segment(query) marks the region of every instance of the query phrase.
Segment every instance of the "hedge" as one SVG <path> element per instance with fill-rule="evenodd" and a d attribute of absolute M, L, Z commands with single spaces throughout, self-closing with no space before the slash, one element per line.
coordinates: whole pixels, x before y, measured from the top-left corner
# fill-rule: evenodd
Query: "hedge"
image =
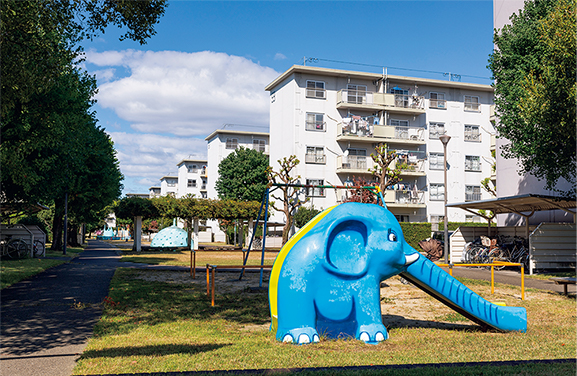
<path fill-rule="evenodd" d="M 421 240 L 425 240 L 431 237 L 431 223 L 425 222 L 427 223 L 405 222 L 399 222 L 406 242 L 413 247 L 416 251 L 423 251 L 418 244 Z"/>

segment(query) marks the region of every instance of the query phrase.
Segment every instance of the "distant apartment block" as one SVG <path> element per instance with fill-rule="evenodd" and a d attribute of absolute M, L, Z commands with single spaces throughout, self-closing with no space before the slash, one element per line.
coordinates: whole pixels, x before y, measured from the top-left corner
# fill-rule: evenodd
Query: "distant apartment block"
<path fill-rule="evenodd" d="M 256 150 L 265 154 L 269 155 L 269 133 L 261 132 L 251 132 L 222 129 L 218 129 L 205 138 L 207 145 L 208 175 L 210 178 L 208 186 L 208 197 L 214 199 L 218 197 L 215 185 L 218 178 L 218 167 L 221 161 L 240 147 Z"/>
<path fill-rule="evenodd" d="M 492 175 L 491 140 L 494 132 L 490 117 L 490 110 L 493 103 L 493 88 L 485 85 L 302 66 L 293 66 L 278 77 L 265 88 L 270 94 L 270 162 L 273 169 L 278 169 L 277 159 L 294 154 L 301 162 L 293 173 L 301 176 L 301 184 L 342 185 L 351 183 L 355 177 L 371 181 L 372 177 L 368 170 L 374 165 L 370 155 L 381 142 L 397 153 L 396 166 L 402 169 L 402 181 L 384 193 L 387 206 L 400 221 L 434 221 L 443 219 L 444 207 L 443 147 L 439 135 L 447 134 L 452 136 L 447 148 L 448 174 L 448 202 L 474 201 L 491 197 L 481 187 L 481 180 Z M 309 189 L 305 193 L 316 208 L 326 208 L 342 201 L 345 192 L 331 189 Z M 461 210 L 449 210 L 449 221 L 479 220 L 476 216 L 468 215 Z"/>

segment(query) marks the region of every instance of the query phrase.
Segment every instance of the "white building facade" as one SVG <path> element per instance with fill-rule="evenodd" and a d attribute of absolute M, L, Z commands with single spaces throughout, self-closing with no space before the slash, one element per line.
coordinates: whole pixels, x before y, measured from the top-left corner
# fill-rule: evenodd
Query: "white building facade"
<path fill-rule="evenodd" d="M 267 155 L 269 154 L 269 133 L 261 132 L 253 132 L 217 129 L 204 139 L 207 141 L 207 151 L 208 169 L 207 169 L 209 181 L 208 186 L 208 197 L 212 199 L 218 198 L 218 193 L 215 185 L 218 178 L 218 167 L 221 161 L 240 147 L 260 151 Z"/>
<path fill-rule="evenodd" d="M 278 171 L 277 160 L 295 154 L 301 162 L 295 169 L 294 175 L 301 175 L 301 184 L 338 185 L 350 184 L 356 177 L 369 181 L 374 179 L 368 170 L 374 165 L 370 155 L 381 142 L 397 153 L 397 166 L 402 168 L 401 182 L 385 192 L 385 200 L 388 207 L 400 221 L 420 222 L 442 220 L 444 211 L 444 189 L 443 148 L 439 135 L 446 134 L 452 136 L 447 148 L 448 176 L 448 202 L 474 201 L 492 197 L 481 188 L 481 180 L 491 176 L 494 163 L 490 150 L 493 126 L 490 120 L 490 109 L 493 102 L 493 88 L 485 85 L 301 66 L 293 66 L 266 87 L 270 94 L 270 165 Z M 323 209 L 340 202 L 345 192 L 333 189 L 311 189 L 306 192 L 315 208 Z M 449 221 L 479 220 L 458 209 L 448 211 Z"/>
<path fill-rule="evenodd" d="M 207 191 L 207 160 L 191 159 L 184 159 L 177 164 L 178 171 L 177 192 L 176 197 L 180 198 L 190 194 L 197 198 L 208 198 Z"/>

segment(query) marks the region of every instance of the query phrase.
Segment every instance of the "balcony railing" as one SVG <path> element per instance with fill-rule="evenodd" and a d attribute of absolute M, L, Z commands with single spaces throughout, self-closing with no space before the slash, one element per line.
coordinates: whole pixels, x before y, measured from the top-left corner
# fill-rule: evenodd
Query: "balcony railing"
<path fill-rule="evenodd" d="M 424 191 L 414 190 L 385 190 L 385 202 L 405 205 L 420 205 L 424 204 L 424 198 L 425 196 Z"/>
<path fill-rule="evenodd" d="M 464 110 L 467 111 L 480 112 L 480 103 L 469 102 L 465 102 L 464 105 Z"/>
<path fill-rule="evenodd" d="M 366 123 L 359 123 L 359 124 L 351 122 L 352 123 L 339 123 L 340 131 L 339 135 L 344 136 L 364 137 L 373 138 L 395 139 L 415 141 L 424 141 L 423 135 L 424 127 L 404 126 L 380 125 L 374 125 Z"/>
<path fill-rule="evenodd" d="M 326 131 L 326 122 L 309 122 L 307 121 L 305 125 L 305 129 L 311 131 L 322 131 L 322 132 Z"/>
<path fill-rule="evenodd" d="M 424 159 L 419 159 L 415 161 L 410 160 L 406 160 L 402 158 L 397 158 L 395 161 L 395 167 L 400 169 L 402 173 L 425 173 L 424 166 Z"/>
<path fill-rule="evenodd" d="M 446 109 L 447 107 L 447 105 L 446 100 L 442 99 L 430 99 L 429 102 L 429 108 L 442 109 Z"/>
<path fill-rule="evenodd" d="M 202 184 L 200 188 L 201 191 L 207 190 L 207 186 L 206 184 Z"/>
<path fill-rule="evenodd" d="M 203 177 L 207 177 L 207 168 L 202 168 L 201 173 L 200 171 L 200 176 Z"/>
<path fill-rule="evenodd" d="M 318 164 L 326 164 L 326 155 L 309 154 L 305 154 L 305 163 Z"/>
<path fill-rule="evenodd" d="M 337 105 L 341 104 L 360 105 L 375 107 L 391 107 L 420 110 L 424 110 L 425 106 L 425 96 L 382 93 L 344 89 L 337 92 Z"/>
<path fill-rule="evenodd" d="M 480 201 L 481 199 L 481 193 L 466 193 L 465 197 L 465 201 Z"/>
<path fill-rule="evenodd" d="M 349 156 L 337 156 L 337 172 L 348 172 L 365 173 L 369 173 L 368 169 L 373 167 L 374 163 L 371 157 L 366 156 L 347 155 Z"/>
<path fill-rule="evenodd" d="M 477 142 L 481 142 L 481 134 L 479 133 L 470 133 L 466 132 L 464 135 L 464 140 L 466 141 Z"/>

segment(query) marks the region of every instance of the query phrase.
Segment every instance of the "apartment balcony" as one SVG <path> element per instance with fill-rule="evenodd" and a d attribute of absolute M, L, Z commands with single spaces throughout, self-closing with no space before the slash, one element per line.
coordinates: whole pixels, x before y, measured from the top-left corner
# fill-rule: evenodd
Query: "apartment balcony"
<path fill-rule="evenodd" d="M 388 144 L 406 144 L 421 145 L 426 143 L 424 136 L 424 127 L 404 126 L 382 125 L 371 125 L 362 123 L 358 124 L 353 122 L 346 124 L 341 122 L 337 126 L 337 141 L 343 141 L 366 142 L 375 143 L 384 142 Z"/>
<path fill-rule="evenodd" d="M 269 155 L 269 145 L 257 145 L 253 144 L 251 148 L 259 152 L 263 152 L 265 155 Z"/>
<path fill-rule="evenodd" d="M 326 155 L 309 154 L 305 154 L 305 163 L 310 164 L 326 164 Z"/>
<path fill-rule="evenodd" d="M 490 146 L 490 150 L 496 150 L 496 135 L 492 134 L 491 135 Z"/>
<path fill-rule="evenodd" d="M 424 96 L 395 94 L 382 93 L 344 89 L 337 92 L 337 109 L 345 109 L 378 111 L 385 110 L 395 113 L 418 115 L 425 113 L 425 101 Z"/>
<path fill-rule="evenodd" d="M 200 174 L 201 177 L 205 177 L 209 176 L 207 174 L 207 168 L 202 168 Z"/>
<path fill-rule="evenodd" d="M 385 190 L 384 195 L 385 202 L 389 208 L 395 208 L 424 208 L 426 207 L 424 197 L 425 199 L 425 192 L 416 190 Z"/>
<path fill-rule="evenodd" d="M 424 168 L 425 163 L 425 159 L 419 159 L 414 161 L 409 158 L 408 160 L 399 158 L 395 159 L 395 168 L 399 168 L 401 171 L 401 176 L 427 176 Z"/>
<path fill-rule="evenodd" d="M 206 184 L 202 184 L 200 188 L 200 190 L 201 192 L 206 191 L 207 191 L 207 186 Z"/>
<path fill-rule="evenodd" d="M 465 132 L 464 136 L 464 140 L 466 141 L 473 142 L 481 142 L 481 134 L 479 133 Z"/>
<path fill-rule="evenodd" d="M 374 163 L 370 156 L 357 156 L 350 155 L 346 156 L 337 156 L 337 166 L 336 173 L 362 174 L 370 174 L 369 169 L 373 167 Z"/>

